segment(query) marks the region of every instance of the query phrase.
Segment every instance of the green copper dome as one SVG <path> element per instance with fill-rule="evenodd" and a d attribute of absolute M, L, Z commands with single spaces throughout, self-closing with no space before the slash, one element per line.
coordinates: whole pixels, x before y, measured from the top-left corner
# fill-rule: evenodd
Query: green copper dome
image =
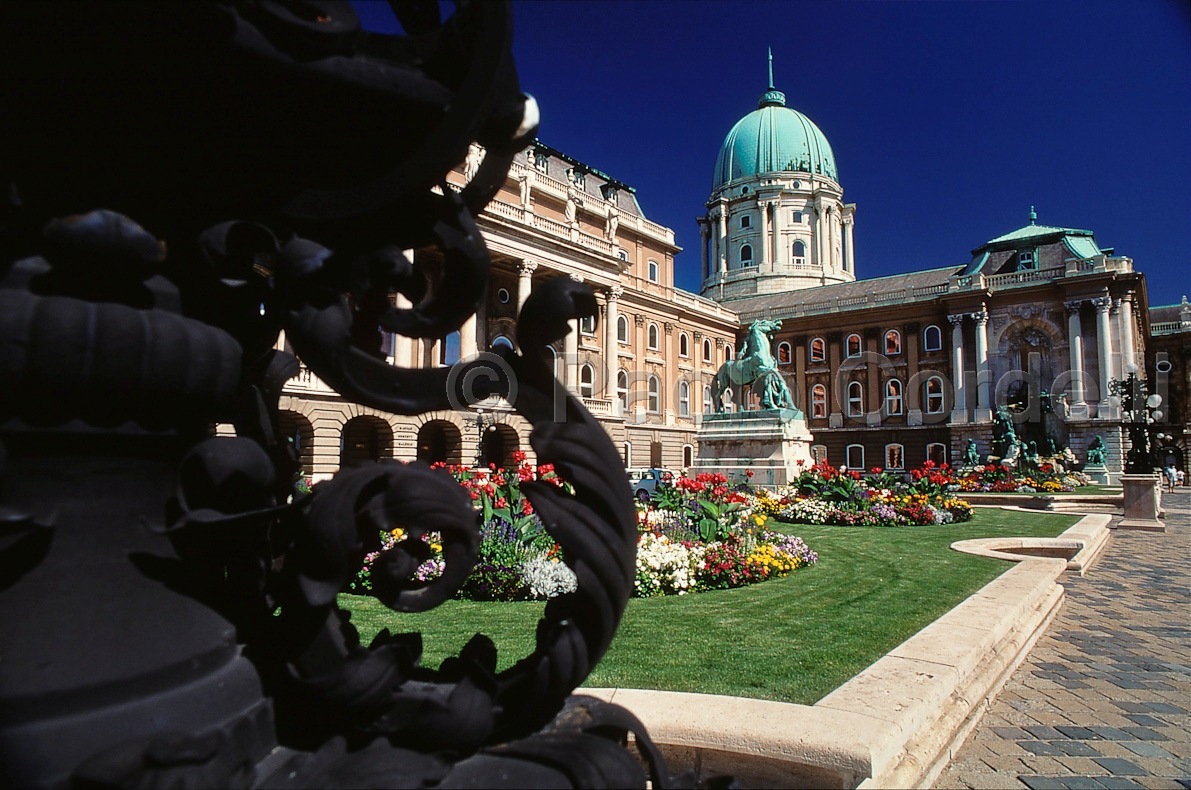
<path fill-rule="evenodd" d="M 819 174 L 838 182 L 838 174 L 832 149 L 820 129 L 806 115 L 785 106 L 785 94 L 774 89 L 771 82 L 769 89 L 760 98 L 757 109 L 740 120 L 727 135 L 717 157 L 713 179 L 713 192 L 729 181 L 761 174 L 792 171 Z"/>

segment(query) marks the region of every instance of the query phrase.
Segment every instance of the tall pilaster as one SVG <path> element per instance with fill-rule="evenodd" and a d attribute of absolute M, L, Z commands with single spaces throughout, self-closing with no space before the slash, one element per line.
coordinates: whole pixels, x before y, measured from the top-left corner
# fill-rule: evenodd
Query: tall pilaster
<path fill-rule="evenodd" d="M 1126 373 L 1135 365 L 1134 338 L 1134 323 L 1132 299 L 1132 294 L 1126 294 L 1121 298 L 1118 318 L 1120 330 L 1121 356 L 1123 368 Z"/>
<path fill-rule="evenodd" d="M 968 421 L 966 394 L 966 372 L 964 366 L 964 354 L 963 327 L 965 314 L 953 314 L 948 316 L 948 320 L 952 325 L 953 329 L 952 348 L 952 373 L 954 389 L 954 404 L 951 416 L 951 423 L 963 424 Z"/>
<path fill-rule="evenodd" d="M 619 343 L 617 335 L 617 329 L 619 313 L 618 308 L 619 299 L 623 294 L 623 287 L 619 285 L 612 285 L 606 293 L 606 318 L 604 347 L 605 366 L 604 377 L 605 381 L 604 396 L 612 400 L 613 414 L 619 413 L 619 401 L 617 397 L 616 388 L 618 369 L 618 353 Z"/>
<path fill-rule="evenodd" d="M 780 200 L 772 202 L 773 220 L 773 270 L 778 271 L 784 268 L 783 262 L 788 258 L 788 252 L 784 248 L 784 237 L 785 219 Z"/>
<path fill-rule="evenodd" d="M 853 232 L 854 218 L 850 211 L 843 216 L 844 234 L 844 267 L 847 272 L 854 274 Z"/>
<path fill-rule="evenodd" d="M 975 422 L 986 422 L 992 419 L 989 396 L 991 383 L 988 365 L 988 328 L 989 314 L 983 307 L 980 311 L 971 315 L 976 325 L 975 340 L 977 383 L 977 408 L 975 414 Z"/>
<path fill-rule="evenodd" d="M 460 329 L 460 345 L 459 347 L 460 359 L 467 359 L 477 353 L 477 328 L 478 324 L 476 316 L 473 314 L 465 320 Z"/>
<path fill-rule="evenodd" d="M 719 254 L 719 261 L 718 263 L 720 272 L 726 272 L 729 267 L 729 258 L 727 217 L 728 213 L 726 201 L 721 201 L 719 208 L 718 218 Z"/>
<path fill-rule="evenodd" d="M 519 265 L 519 272 L 517 297 L 518 313 L 528 297 L 532 289 L 532 276 L 538 265 L 537 262 L 530 260 L 522 260 Z"/>
<path fill-rule="evenodd" d="M 758 199 L 757 204 L 761 222 L 761 232 L 762 238 L 760 254 L 761 258 L 759 271 L 765 273 L 772 272 L 772 241 L 770 216 L 772 203 Z"/>
<path fill-rule="evenodd" d="M 569 331 L 564 340 L 564 354 L 565 384 L 572 393 L 577 395 L 579 391 L 579 356 L 578 352 L 579 338 L 579 324 L 577 319 L 570 319 L 568 323 Z M 583 276 L 573 272 L 569 277 L 576 282 L 584 282 Z"/>
<path fill-rule="evenodd" d="M 1070 402 L 1070 416 L 1074 419 L 1085 419 L 1088 415 L 1088 408 L 1085 399 L 1083 349 L 1081 317 L 1082 299 L 1063 302 L 1068 314 L 1068 329 L 1071 373 Z"/>
<path fill-rule="evenodd" d="M 1090 300 L 1097 311 L 1097 338 L 1099 373 L 1100 397 L 1098 412 L 1098 416 L 1105 419 L 1110 418 L 1112 409 L 1109 400 L 1109 383 L 1112 377 L 1111 363 L 1112 357 L 1112 347 L 1109 312 L 1111 308 L 1111 300 L 1107 295 Z"/>

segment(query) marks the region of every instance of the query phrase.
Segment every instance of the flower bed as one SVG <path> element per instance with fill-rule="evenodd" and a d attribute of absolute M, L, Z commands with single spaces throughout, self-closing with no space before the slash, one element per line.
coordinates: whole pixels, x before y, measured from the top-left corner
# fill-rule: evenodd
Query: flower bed
<path fill-rule="evenodd" d="M 1092 480 L 1085 474 L 1073 471 L 1061 472 L 1050 463 L 1043 463 L 1019 476 L 1015 471 L 1008 466 L 992 463 L 981 465 L 956 476 L 952 482 L 955 491 L 963 492 L 1018 493 L 1053 493 L 1072 492 L 1078 487 L 1092 484 Z"/>
<path fill-rule="evenodd" d="M 669 503 L 666 507 L 645 506 L 640 512 L 635 595 L 645 597 L 737 587 L 785 575 L 817 561 L 817 555 L 798 538 L 758 530 L 773 509 L 755 512 L 759 500 L 749 491 L 732 489 L 722 475 L 682 479 L 679 485 L 663 488 L 657 500 Z M 464 466 L 444 467 L 468 490 L 483 523 L 476 566 L 457 594 L 467 600 L 544 600 L 576 590 L 576 578 L 521 491 L 521 483 L 541 479 L 566 488 L 550 464 L 534 468 L 518 452 L 516 469 L 475 469 Z M 349 591 L 366 594 L 371 588 L 371 568 L 380 553 L 405 540 L 417 539 L 399 528 L 379 535 L 379 545 L 368 553 Z M 436 579 L 444 569 L 440 534 L 430 531 L 419 537 L 424 544 L 419 555 L 426 558 L 414 573 L 419 582 Z"/>

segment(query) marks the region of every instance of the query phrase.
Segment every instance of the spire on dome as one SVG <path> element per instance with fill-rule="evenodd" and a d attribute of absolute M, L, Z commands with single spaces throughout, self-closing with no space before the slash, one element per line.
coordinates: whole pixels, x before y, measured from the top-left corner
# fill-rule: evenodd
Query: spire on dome
<path fill-rule="evenodd" d="M 769 79 L 767 91 L 759 98 L 758 105 L 758 109 L 771 106 L 785 107 L 785 94 L 775 88 L 773 80 L 772 59 L 772 50 L 770 46 L 768 55 L 769 65 Z"/>
<path fill-rule="evenodd" d="M 1030 208 L 1029 219 L 1029 225 L 1035 225 L 1036 223 L 1037 215 L 1035 209 L 1032 204 Z"/>

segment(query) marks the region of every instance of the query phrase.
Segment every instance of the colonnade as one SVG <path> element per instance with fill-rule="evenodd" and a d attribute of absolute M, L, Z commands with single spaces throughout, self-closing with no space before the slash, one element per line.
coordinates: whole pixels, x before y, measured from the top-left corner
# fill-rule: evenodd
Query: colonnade
<path fill-rule="evenodd" d="M 1110 381 L 1123 379 L 1136 363 L 1132 294 L 1115 297 L 1104 295 L 1065 301 L 1070 366 L 1069 415 L 1075 419 L 1086 419 L 1095 415 L 1105 420 L 1117 418 L 1115 402 L 1110 399 Z M 988 311 L 982 304 L 980 311 L 947 315 L 952 327 L 952 360 L 954 395 L 953 423 L 965 423 L 970 420 L 967 411 L 969 372 L 976 372 L 977 404 L 971 421 L 985 422 L 991 419 L 990 392 L 992 385 L 988 362 Z M 1094 415 L 1087 399 L 1087 378 L 1082 318 L 1081 314 L 1086 303 L 1095 309 L 1098 398 Z M 975 371 L 966 370 L 964 326 L 967 319 L 975 323 Z"/>

